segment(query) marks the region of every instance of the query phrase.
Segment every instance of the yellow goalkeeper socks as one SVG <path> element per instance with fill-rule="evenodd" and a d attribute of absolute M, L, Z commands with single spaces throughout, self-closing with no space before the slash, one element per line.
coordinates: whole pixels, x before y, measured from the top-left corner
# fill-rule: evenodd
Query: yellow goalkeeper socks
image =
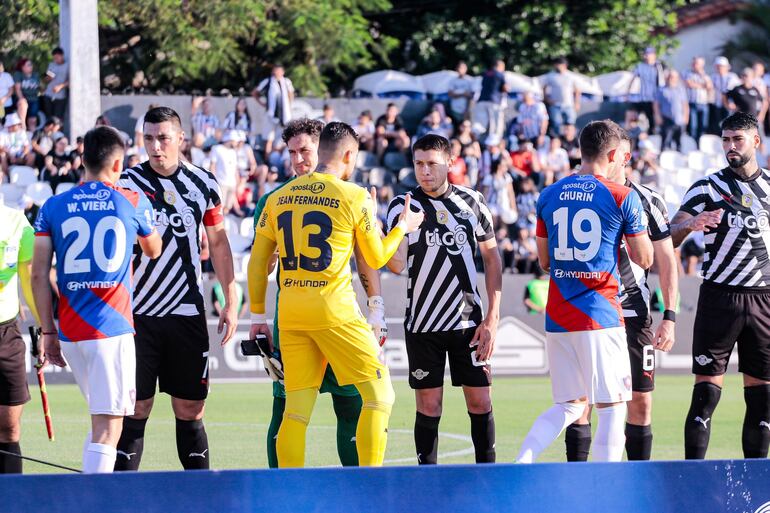
<path fill-rule="evenodd" d="M 297 467 L 304 467 L 306 439 L 306 431 L 319 390 L 313 388 L 286 392 L 286 405 L 282 423 L 278 433 L 276 448 L 277 450 L 278 464 L 280 468 Z"/>
<path fill-rule="evenodd" d="M 387 443 L 387 427 L 395 395 L 388 372 L 383 372 L 382 378 L 362 383 L 356 384 L 363 400 L 363 404 L 356 433 L 356 440 L 360 466 L 382 466 Z"/>

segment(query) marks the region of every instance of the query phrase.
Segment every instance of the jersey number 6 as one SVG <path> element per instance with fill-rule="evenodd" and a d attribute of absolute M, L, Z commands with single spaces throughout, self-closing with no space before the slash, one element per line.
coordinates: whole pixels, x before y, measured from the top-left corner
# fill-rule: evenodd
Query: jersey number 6
<path fill-rule="evenodd" d="M 299 268 L 309 272 L 320 272 L 328 268 L 332 260 L 332 247 L 327 241 L 332 232 L 332 220 L 327 214 L 317 211 L 304 213 L 302 227 L 318 226 L 318 232 L 308 234 L 307 247 L 318 250 L 319 257 L 309 257 L 301 252 L 304 246 L 300 247 Z M 297 270 L 298 263 L 295 253 L 292 223 L 293 211 L 286 211 L 277 216 L 279 230 L 283 231 L 286 256 L 281 258 L 281 263 L 284 270 Z"/>

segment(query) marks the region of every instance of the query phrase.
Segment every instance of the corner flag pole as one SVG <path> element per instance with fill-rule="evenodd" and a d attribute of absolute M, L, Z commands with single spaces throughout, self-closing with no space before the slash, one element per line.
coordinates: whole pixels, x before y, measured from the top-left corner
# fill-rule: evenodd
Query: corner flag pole
<path fill-rule="evenodd" d="M 43 370 L 44 360 L 40 358 L 39 345 L 39 338 L 40 330 L 30 325 L 29 330 L 31 338 L 31 354 L 36 360 L 35 367 L 40 390 L 42 404 L 46 428 L 49 440 L 53 442 L 55 438 L 48 398 Z"/>

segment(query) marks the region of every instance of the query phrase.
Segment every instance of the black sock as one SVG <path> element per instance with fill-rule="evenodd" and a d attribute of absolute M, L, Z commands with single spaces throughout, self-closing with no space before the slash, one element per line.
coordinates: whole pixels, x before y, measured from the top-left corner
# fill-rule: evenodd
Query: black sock
<path fill-rule="evenodd" d="M 0 474 L 22 474 L 22 459 L 14 456 L 0 453 Z M 9 443 L 0 443 L 0 450 L 16 454 L 21 455 L 21 451 L 19 442 L 11 442 Z"/>
<path fill-rule="evenodd" d="M 117 447 L 117 453 L 114 471 L 138 471 L 143 453 L 144 439 L 145 429 L 148 419 L 134 419 L 130 417 L 124 417 L 121 435 Z"/>
<path fill-rule="evenodd" d="M 482 414 L 476 414 L 468 412 L 471 423 L 471 435 L 475 450 L 475 459 L 476 463 L 493 463 L 496 461 L 495 438 L 495 425 L 493 412 L 492 411 Z"/>
<path fill-rule="evenodd" d="M 573 423 L 566 428 L 565 435 L 566 456 L 568 462 L 584 462 L 588 460 L 592 439 L 591 424 L 575 424 Z"/>
<path fill-rule="evenodd" d="M 202 420 L 185 421 L 185 420 L 176 419 L 176 436 L 178 456 L 182 465 L 185 470 L 200 469 L 209 469 L 209 449 L 207 437 L 204 425 Z"/>
<path fill-rule="evenodd" d="M 696 383 L 693 389 L 692 399 L 685 423 L 685 459 L 704 459 L 706 454 L 709 442 L 712 416 L 721 396 L 721 387 L 708 382 Z"/>
<path fill-rule="evenodd" d="M 273 399 L 272 415 L 267 434 L 267 450 L 268 464 L 269 468 L 278 468 L 278 463 L 276 445 L 277 439 L 276 439 L 278 431 L 282 422 L 282 417 L 285 410 L 285 398 L 275 397 Z"/>
<path fill-rule="evenodd" d="M 436 464 L 438 451 L 438 428 L 441 417 L 430 417 L 417 411 L 414 430 L 415 445 L 418 459 L 418 464 Z"/>
<path fill-rule="evenodd" d="M 652 431 L 650 425 L 644 426 L 626 423 L 625 431 L 626 441 L 625 445 L 627 456 L 628 461 L 650 460 L 653 437 Z"/>
<path fill-rule="evenodd" d="M 766 458 L 768 454 L 768 447 L 770 443 L 770 385 L 744 387 L 744 397 L 746 405 L 746 411 L 743 426 L 742 442 L 744 458 Z"/>
<path fill-rule="evenodd" d="M 344 396 L 332 394 L 333 409 L 337 418 L 337 448 L 340 461 L 343 466 L 359 466 L 359 461 L 357 451 L 356 438 L 356 430 L 362 407 L 362 399 L 360 395 L 350 396 Z"/>

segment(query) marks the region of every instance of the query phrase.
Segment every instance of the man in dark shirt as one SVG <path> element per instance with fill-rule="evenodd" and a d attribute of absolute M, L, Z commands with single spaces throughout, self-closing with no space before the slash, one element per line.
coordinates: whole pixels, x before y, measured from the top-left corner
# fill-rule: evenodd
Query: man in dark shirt
<path fill-rule="evenodd" d="M 393 103 L 389 103 L 384 114 L 377 119 L 375 126 L 375 144 L 378 158 L 381 159 L 385 152 L 390 151 L 396 151 L 407 152 L 410 143 L 409 137 L 404 127 L 403 121 L 400 115 L 398 106 Z"/>
<path fill-rule="evenodd" d="M 726 93 L 727 103 L 728 109 L 732 112 L 744 112 L 752 115 L 761 120 L 766 109 L 766 105 L 760 92 L 753 84 L 753 72 L 751 68 L 744 68 L 740 76 L 742 83 Z"/>
<path fill-rule="evenodd" d="M 504 110 L 507 103 L 507 97 L 508 87 L 505 82 L 505 62 L 498 58 L 484 74 L 482 78 L 481 89 L 477 107 L 475 111 L 476 115 L 486 116 L 487 120 L 487 136 L 495 136 L 499 139 L 502 138 L 505 127 L 504 118 Z"/>

